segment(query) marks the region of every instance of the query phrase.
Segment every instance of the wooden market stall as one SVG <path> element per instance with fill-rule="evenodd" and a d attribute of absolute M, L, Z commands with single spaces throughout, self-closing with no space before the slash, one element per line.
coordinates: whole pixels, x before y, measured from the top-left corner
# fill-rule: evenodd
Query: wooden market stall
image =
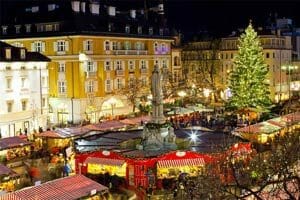
<path fill-rule="evenodd" d="M 278 117 L 262 122 L 248 126 L 234 130 L 232 133 L 233 134 L 249 141 L 261 144 L 265 144 L 269 143 L 273 141 L 275 137 L 280 136 L 282 136 L 295 129 L 299 129 L 300 127 L 300 112 L 295 112 L 297 113 L 293 113 L 279 117 Z"/>
<path fill-rule="evenodd" d="M 1 196 L 1 200 L 7 200 L 16 199 L 29 200 L 34 199 L 38 200 L 53 199 L 75 199 L 94 200 L 98 200 L 107 199 L 108 188 L 82 175 L 76 175 L 72 176 L 66 177 L 44 183 L 40 185 L 27 188 L 10 193 Z"/>
<path fill-rule="evenodd" d="M 20 183 L 20 177 L 16 172 L 2 164 L 0 164 L 0 191 L 5 193 L 6 192 L 11 192 L 15 190 L 15 186 Z"/>
<path fill-rule="evenodd" d="M 3 163 L 12 163 L 12 162 L 21 160 L 30 156 L 31 147 L 32 143 L 19 137 L 20 136 L 14 136 L 16 137 L 1 138 L 0 141 L 0 162 Z"/>

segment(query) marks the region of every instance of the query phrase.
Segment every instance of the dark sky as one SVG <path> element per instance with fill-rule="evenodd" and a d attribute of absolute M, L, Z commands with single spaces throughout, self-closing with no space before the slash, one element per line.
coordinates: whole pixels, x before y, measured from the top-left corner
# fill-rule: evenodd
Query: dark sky
<path fill-rule="evenodd" d="M 277 12 L 278 17 L 294 18 L 294 23 L 300 27 L 300 0 L 254 0 L 250 1 L 244 0 L 222 0 L 166 0 L 166 9 L 169 24 L 174 27 L 180 29 L 184 32 L 191 31 L 197 31 L 205 28 L 215 34 L 229 33 L 236 28 L 245 28 L 248 24 L 250 19 L 252 19 L 254 26 L 260 25 L 267 20 L 271 13 Z"/>

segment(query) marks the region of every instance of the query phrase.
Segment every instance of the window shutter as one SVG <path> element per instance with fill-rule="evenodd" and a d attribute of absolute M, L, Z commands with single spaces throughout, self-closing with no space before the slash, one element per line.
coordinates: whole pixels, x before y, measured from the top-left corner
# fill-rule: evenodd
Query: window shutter
<path fill-rule="evenodd" d="M 98 71 L 97 66 L 97 62 L 95 61 L 94 60 L 93 65 L 94 72 L 97 72 Z"/>
<path fill-rule="evenodd" d="M 83 63 L 84 71 L 87 72 L 88 71 L 87 66 L 87 61 L 84 61 Z"/>
<path fill-rule="evenodd" d="M 85 91 L 87 94 L 88 90 L 88 81 L 85 81 Z"/>
<path fill-rule="evenodd" d="M 148 68 L 148 61 L 149 60 L 145 61 L 145 64 L 147 70 Z"/>
<path fill-rule="evenodd" d="M 107 80 L 105 80 L 105 91 L 107 92 L 108 91 L 107 84 Z"/>
<path fill-rule="evenodd" d="M 54 52 L 57 52 L 57 42 L 53 42 L 53 48 Z"/>
<path fill-rule="evenodd" d="M 69 42 L 67 41 L 65 41 L 65 51 L 69 51 Z"/>
<path fill-rule="evenodd" d="M 126 87 L 125 86 L 125 79 L 122 79 L 122 88 Z"/>
<path fill-rule="evenodd" d="M 42 52 L 45 52 L 45 42 L 42 42 Z"/>
<path fill-rule="evenodd" d="M 97 92 L 98 92 L 98 81 L 94 81 L 94 91 Z"/>
<path fill-rule="evenodd" d="M 114 79 L 113 83 L 114 81 L 113 86 L 114 87 L 112 88 L 117 89 L 117 82 L 118 84 L 117 79 Z"/>
<path fill-rule="evenodd" d="M 87 41 L 83 41 L 83 50 L 86 51 L 87 49 Z"/>
<path fill-rule="evenodd" d="M 31 43 L 31 51 L 35 51 L 34 52 L 36 51 L 35 47 L 35 43 L 33 43 L 35 42 Z"/>
<path fill-rule="evenodd" d="M 125 61 L 121 61 L 121 64 L 122 70 L 125 70 Z"/>

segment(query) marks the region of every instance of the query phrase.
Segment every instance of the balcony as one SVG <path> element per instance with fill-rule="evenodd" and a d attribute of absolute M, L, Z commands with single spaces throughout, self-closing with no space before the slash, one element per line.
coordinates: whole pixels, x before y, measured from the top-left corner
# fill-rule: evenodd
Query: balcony
<path fill-rule="evenodd" d="M 114 55 L 147 55 L 148 53 L 148 51 L 146 50 L 113 50 L 112 53 Z"/>
<path fill-rule="evenodd" d="M 85 72 L 86 76 L 86 78 L 92 78 L 90 79 L 94 78 L 97 78 L 97 72 L 93 72 L 87 71 L 89 72 Z"/>
<path fill-rule="evenodd" d="M 124 70 L 116 70 L 116 76 L 124 76 L 125 72 Z"/>
<path fill-rule="evenodd" d="M 140 68 L 140 73 L 143 74 L 148 74 L 148 69 L 142 68 L 141 70 Z"/>

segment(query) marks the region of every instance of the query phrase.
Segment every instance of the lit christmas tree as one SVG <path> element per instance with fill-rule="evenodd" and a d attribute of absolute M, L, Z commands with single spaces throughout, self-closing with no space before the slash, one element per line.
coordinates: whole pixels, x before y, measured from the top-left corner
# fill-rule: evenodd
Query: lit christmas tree
<path fill-rule="evenodd" d="M 239 38 L 238 53 L 234 60 L 234 69 L 231 74 L 230 79 L 230 88 L 232 95 L 228 103 L 228 108 L 232 109 L 255 108 L 264 109 L 270 106 L 271 104 L 269 88 L 269 85 L 266 81 L 268 71 L 267 66 L 264 61 L 263 50 L 258 37 L 250 22 L 244 34 Z"/>

